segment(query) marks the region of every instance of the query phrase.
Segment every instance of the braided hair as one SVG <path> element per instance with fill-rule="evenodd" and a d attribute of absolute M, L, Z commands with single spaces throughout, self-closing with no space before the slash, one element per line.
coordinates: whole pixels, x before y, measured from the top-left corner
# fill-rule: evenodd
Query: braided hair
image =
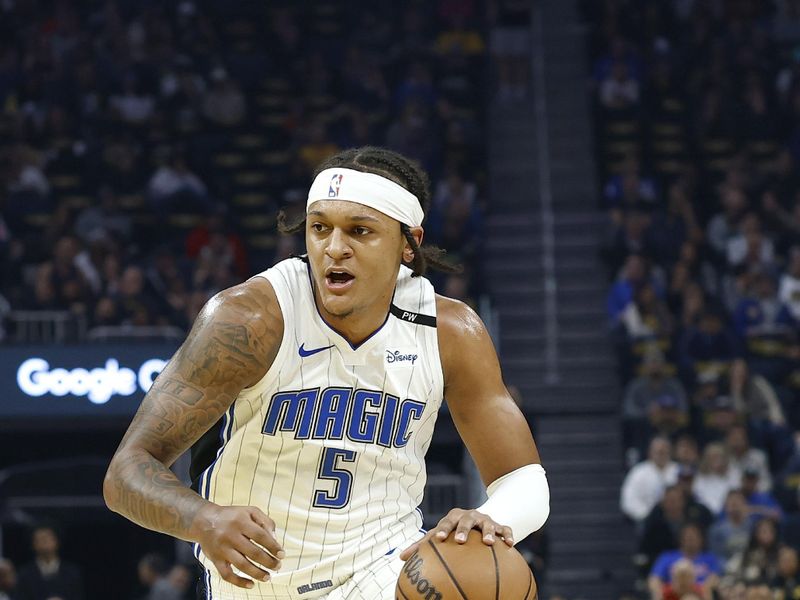
<path fill-rule="evenodd" d="M 338 167 L 379 175 L 400 185 L 418 198 L 424 213 L 428 211 L 431 199 L 430 190 L 430 183 L 427 175 L 418 163 L 388 149 L 371 146 L 366 146 L 342 151 L 323 161 L 314 172 L 314 178 L 323 170 Z M 409 263 L 403 262 L 413 270 L 412 276 L 423 276 L 428 268 L 450 273 L 460 273 L 463 267 L 446 262 L 443 258 L 445 250 L 432 246 L 419 247 L 407 224 L 400 223 L 401 231 L 413 251 L 413 260 Z M 278 216 L 278 228 L 281 233 L 290 234 L 299 233 L 305 229 L 306 219 L 305 214 L 296 222 L 288 223 L 285 212 L 281 211 Z"/>

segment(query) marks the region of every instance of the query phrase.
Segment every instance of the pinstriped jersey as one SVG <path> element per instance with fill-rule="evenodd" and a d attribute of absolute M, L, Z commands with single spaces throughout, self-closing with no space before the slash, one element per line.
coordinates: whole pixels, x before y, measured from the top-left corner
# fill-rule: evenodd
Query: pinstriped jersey
<path fill-rule="evenodd" d="M 222 505 L 254 505 L 276 522 L 276 536 L 286 554 L 280 571 L 267 583 L 256 582 L 253 590 L 234 588 L 219 578 L 211 561 L 196 546 L 195 555 L 206 566 L 214 598 L 316 598 L 342 584 L 356 571 L 419 535 L 422 520 L 418 509 L 426 480 L 424 456 L 430 443 L 443 392 L 443 378 L 437 340 L 435 295 L 431 283 L 423 277 L 411 278 L 411 270 L 401 265 L 389 314 L 380 328 L 355 348 L 326 322 L 316 308 L 308 263 L 303 259 L 291 258 L 258 275 L 272 282 L 284 320 L 284 332 L 279 351 L 270 369 L 256 385 L 241 392 L 222 420 L 219 449 L 213 462 L 201 473 L 195 485 L 203 497 Z M 230 588 L 231 595 L 213 593 Z"/>

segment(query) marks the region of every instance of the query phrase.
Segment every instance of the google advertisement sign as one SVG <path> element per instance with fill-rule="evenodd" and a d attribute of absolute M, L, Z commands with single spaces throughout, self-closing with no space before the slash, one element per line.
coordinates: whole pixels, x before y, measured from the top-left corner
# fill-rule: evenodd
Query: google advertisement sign
<path fill-rule="evenodd" d="M 3 418 L 54 417 L 130 416 L 134 414 L 142 399 L 177 348 L 177 343 L 144 343 L 129 344 L 101 343 L 70 346 L 44 345 L 0 346 L 0 423 Z"/>
<path fill-rule="evenodd" d="M 78 367 L 70 370 L 63 368 L 52 368 L 48 361 L 42 358 L 29 358 L 20 365 L 17 374 L 17 383 L 21 391 L 30 396 L 37 397 L 49 394 L 60 397 L 68 395 L 85 396 L 94 404 L 104 404 L 110 400 L 113 395 L 130 396 L 140 390 L 146 393 L 150 388 L 155 378 L 166 365 L 166 361 L 161 359 L 152 359 L 145 361 L 135 372 L 132 368 L 121 367 L 115 358 L 106 359 L 104 367 L 97 367 L 90 370 Z"/>

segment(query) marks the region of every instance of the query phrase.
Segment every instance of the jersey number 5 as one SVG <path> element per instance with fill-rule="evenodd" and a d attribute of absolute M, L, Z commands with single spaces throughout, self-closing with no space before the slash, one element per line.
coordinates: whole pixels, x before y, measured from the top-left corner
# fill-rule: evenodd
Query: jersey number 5
<path fill-rule="evenodd" d="M 321 508 L 336 509 L 345 507 L 350 500 L 353 478 L 353 472 L 340 467 L 340 463 L 353 463 L 356 459 L 356 451 L 336 448 L 323 448 L 318 473 L 318 478 L 335 482 L 332 494 L 325 490 L 315 490 L 313 506 Z"/>

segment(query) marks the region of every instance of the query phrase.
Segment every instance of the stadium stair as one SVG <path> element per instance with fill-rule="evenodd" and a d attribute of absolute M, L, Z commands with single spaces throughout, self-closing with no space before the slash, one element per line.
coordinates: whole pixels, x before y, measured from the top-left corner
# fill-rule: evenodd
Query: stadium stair
<path fill-rule="evenodd" d="M 608 287 L 597 251 L 604 220 L 597 208 L 597 190 L 585 73 L 583 42 L 575 0 L 540 3 L 532 21 L 533 91 L 529 99 L 512 104 L 495 104 L 490 119 L 490 184 L 493 209 L 487 226 L 488 281 L 500 322 L 500 348 L 506 382 L 520 389 L 552 488 L 551 514 L 547 528 L 550 544 L 545 597 L 558 592 L 570 600 L 616 600 L 635 578 L 631 564 L 633 532 L 617 509 L 623 471 L 619 415 L 619 393 L 611 344 L 606 331 L 605 298 Z M 553 269 L 546 269 L 543 226 L 550 222 L 541 209 L 548 178 L 552 201 Z M 547 352 L 547 319 L 555 320 L 555 358 Z M 549 275 L 555 275 L 555 302 L 548 307 Z"/>

